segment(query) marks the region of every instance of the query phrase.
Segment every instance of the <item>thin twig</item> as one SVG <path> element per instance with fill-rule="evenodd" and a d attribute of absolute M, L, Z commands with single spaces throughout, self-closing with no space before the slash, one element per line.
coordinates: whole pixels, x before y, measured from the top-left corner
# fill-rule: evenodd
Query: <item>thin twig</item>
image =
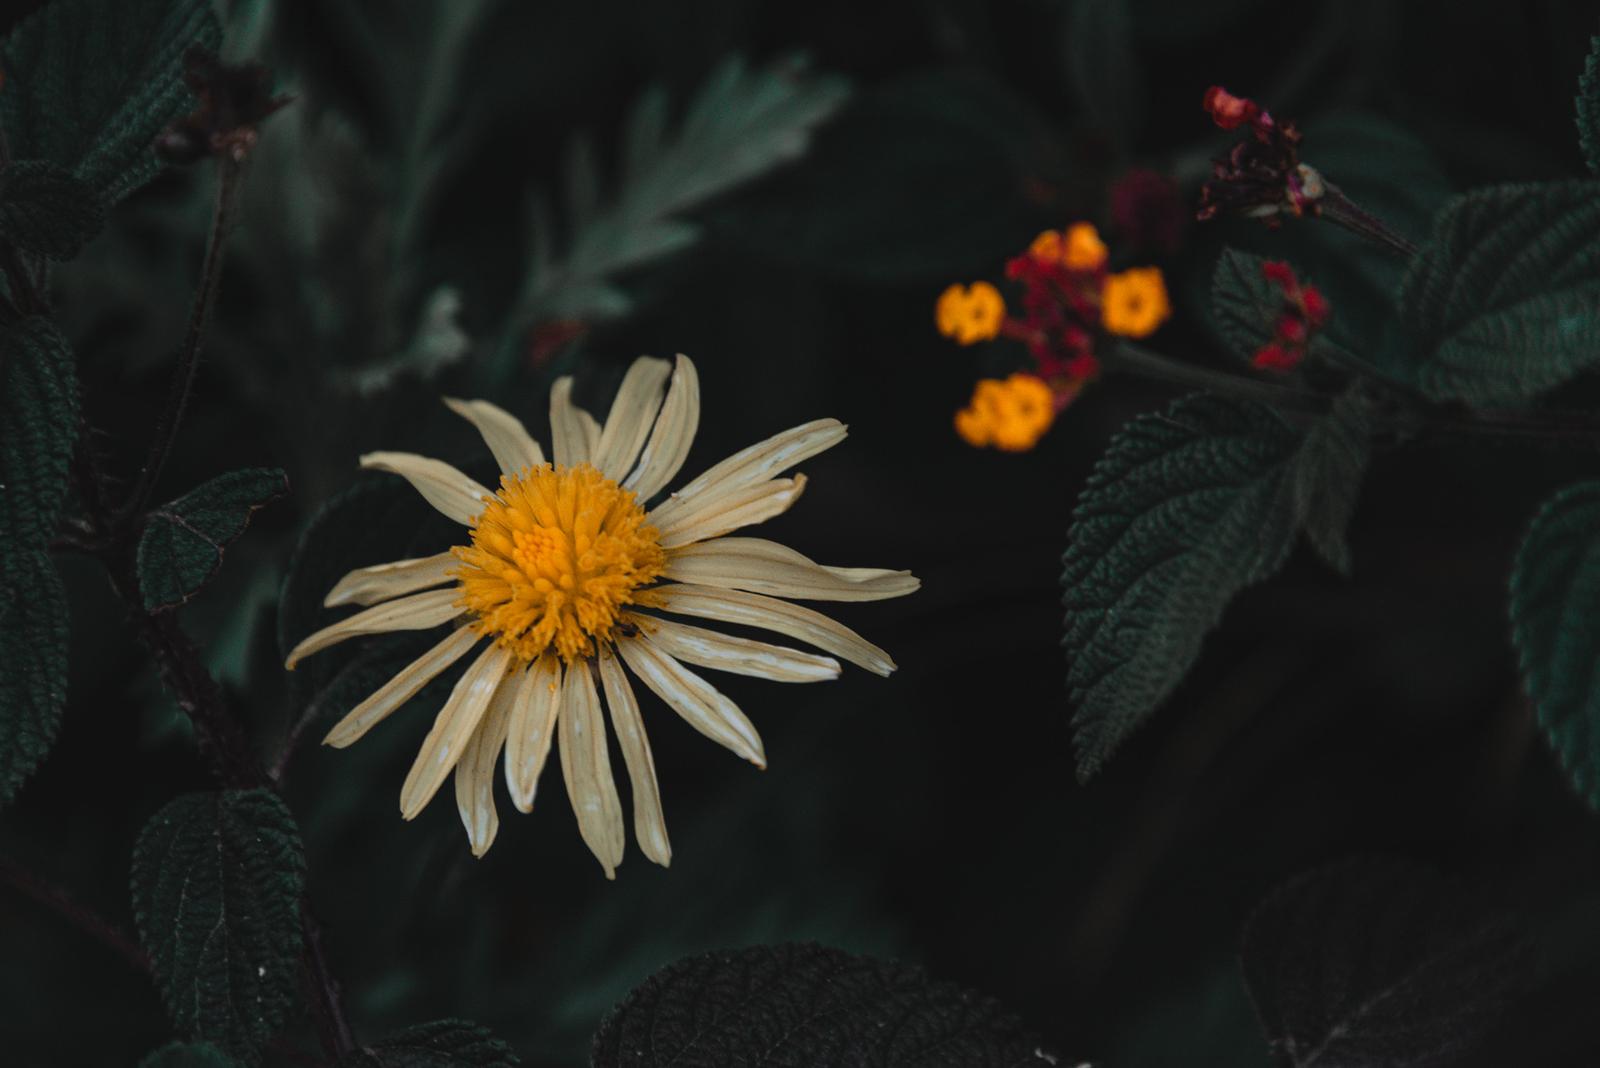
<path fill-rule="evenodd" d="M 355 1050 L 357 1045 L 343 1007 L 341 988 L 328 966 L 323 945 L 322 931 L 310 908 L 309 901 L 302 900 L 302 931 L 306 954 L 306 965 L 325 1049 L 335 1058 L 341 1058 Z"/>
<path fill-rule="evenodd" d="M 44 880 L 24 869 L 8 858 L 0 857 L 0 881 L 11 885 L 24 895 L 45 906 L 79 929 L 92 936 L 120 955 L 139 971 L 148 972 L 150 965 L 147 957 L 134 939 L 109 920 L 73 899 L 65 890 Z"/>
<path fill-rule="evenodd" d="M 1386 247 L 1408 259 L 1418 254 L 1417 247 L 1378 218 L 1360 207 L 1336 186 L 1325 181 L 1325 193 L 1318 201 L 1318 216 Z"/>
<path fill-rule="evenodd" d="M 158 420 L 150 451 L 134 488 L 121 512 L 123 520 L 142 513 L 171 452 L 193 389 L 206 330 L 217 293 L 227 232 L 237 198 L 242 164 L 226 154 L 219 156 L 219 180 L 208 243 L 186 333 L 178 357 L 165 406 Z"/>

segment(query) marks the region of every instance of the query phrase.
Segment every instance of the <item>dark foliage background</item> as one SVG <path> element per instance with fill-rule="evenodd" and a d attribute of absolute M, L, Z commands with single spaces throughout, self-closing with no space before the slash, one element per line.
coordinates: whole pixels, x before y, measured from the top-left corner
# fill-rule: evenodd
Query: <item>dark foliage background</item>
<path fill-rule="evenodd" d="M 1060 637 L 1059 559 L 1075 495 L 1112 431 L 1175 393 L 1121 378 L 1092 390 L 1030 454 L 969 450 L 949 425 L 979 371 L 1006 370 L 1007 353 L 958 351 L 933 331 L 932 300 L 947 282 L 989 276 L 1040 229 L 1084 217 L 1107 225 L 1109 185 L 1133 164 L 1177 176 L 1188 200 L 1222 142 L 1197 105 L 1215 81 L 1345 139 L 1329 174 L 1422 229 L 1443 193 L 1487 182 L 1578 173 L 1571 98 L 1600 10 L 1594 2 L 1133 0 L 1125 56 L 1083 46 L 1069 2 L 492 4 L 467 39 L 437 198 L 395 293 L 365 294 L 356 237 L 297 259 L 281 254 L 295 205 L 265 154 L 309 118 L 335 114 L 382 186 L 401 175 L 386 100 L 430 74 L 393 40 L 429 41 L 428 4 L 281 0 L 261 48 L 299 102 L 266 125 L 244 199 L 196 401 L 159 499 L 235 467 L 283 467 L 294 490 L 261 513 L 184 617 L 267 752 L 282 739 L 293 701 L 277 659 L 275 604 L 298 533 L 327 498 L 357 482 L 356 454 L 379 447 L 485 459 L 436 395 L 492 395 L 541 432 L 551 370 L 577 368 L 581 397 L 601 407 L 634 355 L 690 353 L 701 369 L 706 413 L 688 470 L 787 426 L 828 414 L 851 425 L 847 444 L 809 463 L 810 491 L 772 534 L 827 562 L 912 568 L 925 584 L 916 597 L 839 611 L 900 662 L 889 681 L 854 672 L 820 688 L 728 681 L 765 735 L 772 768 L 756 774 L 647 706 L 676 851 L 669 871 L 630 855 L 615 884 L 603 881 L 553 784 L 533 818 L 507 818 L 489 856 L 473 861 L 447 798 L 404 825 L 393 800 L 428 716 L 419 705 L 348 752 L 306 747 L 286 778 L 331 959 L 363 1037 L 454 1014 L 486 1024 L 533 1065 L 580 1064 L 603 1013 L 652 971 L 698 950 L 802 939 L 910 961 L 999 998 L 1067 1056 L 1128 1068 L 1272 1063 L 1237 965 L 1243 920 L 1286 877 L 1351 854 L 1386 853 L 1432 863 L 1535 918 L 1543 993 L 1507 1019 L 1474 1064 L 1592 1064 L 1600 1049 L 1584 1021 L 1600 982 L 1600 831 L 1536 734 L 1507 639 L 1504 580 L 1527 516 L 1556 488 L 1592 469 L 1592 455 L 1447 441 L 1410 446 L 1376 462 L 1356 512 L 1353 579 L 1341 579 L 1300 548 L 1283 577 L 1243 595 L 1165 711 L 1088 787 L 1074 782 Z M 798 49 L 855 90 L 800 160 L 691 211 L 704 239 L 681 254 L 619 277 L 636 305 L 535 368 L 499 343 L 529 255 L 528 188 L 558 188 L 572 138 L 593 134 L 605 186 L 615 172 L 616 133 L 640 91 L 657 82 L 680 104 L 732 52 L 761 63 Z M 187 723 L 161 689 L 98 567 L 66 557 L 73 631 L 70 700 L 58 745 L 0 821 L 0 853 L 132 930 L 128 867 L 140 827 L 172 796 L 204 785 Z M 127 202 L 84 257 L 58 274 L 58 305 L 79 359 L 89 411 L 128 476 L 160 402 L 203 242 L 209 171 L 168 173 Z M 170 1036 L 149 978 L 24 896 L 0 886 L 0 1060 L 19 1065 L 131 1064 Z M 1338 240 L 1296 225 L 1273 237 L 1240 220 L 1186 228 L 1176 251 L 1139 253 L 1167 271 L 1178 314 L 1155 342 L 1204 363 L 1217 355 L 1199 312 L 1222 244 L 1338 259 Z M 428 382 L 406 373 L 380 392 L 352 389 L 339 369 L 371 363 L 374 339 L 443 283 L 458 288 L 472 352 Z M 355 172 L 329 152 L 288 162 L 336 189 Z M 375 47 L 364 26 L 391 21 L 404 32 Z M 421 505 L 381 521 L 422 524 Z"/>

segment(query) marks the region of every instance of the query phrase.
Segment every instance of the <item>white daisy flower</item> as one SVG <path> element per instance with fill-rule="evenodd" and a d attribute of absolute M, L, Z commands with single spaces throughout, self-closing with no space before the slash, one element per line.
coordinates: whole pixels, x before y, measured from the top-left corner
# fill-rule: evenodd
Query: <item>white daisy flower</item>
<path fill-rule="evenodd" d="M 644 511 L 684 464 L 699 421 L 699 381 L 692 361 L 680 355 L 675 362 L 641 357 L 628 370 L 603 426 L 571 401 L 572 377 L 559 378 L 551 392 L 553 463 L 516 417 L 483 400 L 445 402 L 479 430 L 503 472 L 494 492 L 445 462 L 410 453 L 378 452 L 361 457 L 361 465 L 401 475 L 436 509 L 468 528 L 468 543 L 433 556 L 360 568 L 338 581 L 324 604 L 369 607 L 306 638 L 289 653 L 286 666 L 355 635 L 453 625 L 448 635 L 348 713 L 324 740 L 341 749 L 356 741 L 456 661 L 474 656 L 441 709 L 400 792 L 401 814 L 414 818 L 454 771 L 457 803 L 474 855 L 483 856 L 498 832 L 493 780 L 500 757 L 512 803 L 531 812 L 541 770 L 555 742 L 582 837 L 611 878 L 624 853 L 624 818 L 610 763 L 603 704 L 609 711 L 631 785 L 635 833 L 644 855 L 665 866 L 671 853 L 653 760 L 629 672 L 701 733 L 764 768 L 761 736 L 739 708 L 687 664 L 790 683 L 837 678 L 840 658 L 884 676 L 896 668 L 889 656 L 847 627 L 791 600 L 867 601 L 904 596 L 920 586 L 908 571 L 823 566 L 771 540 L 726 535 L 785 512 L 803 492 L 806 477 L 782 473 L 843 440 L 847 428 L 831 418 L 804 424 L 738 452 Z M 672 618 L 679 616 L 765 629 L 814 646 L 829 656 L 721 633 Z"/>

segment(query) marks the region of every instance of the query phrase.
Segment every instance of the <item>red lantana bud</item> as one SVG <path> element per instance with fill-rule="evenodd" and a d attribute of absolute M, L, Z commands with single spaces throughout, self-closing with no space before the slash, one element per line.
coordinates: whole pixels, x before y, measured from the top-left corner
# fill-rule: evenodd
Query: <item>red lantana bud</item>
<path fill-rule="evenodd" d="M 1281 261 L 1265 261 L 1262 266 L 1263 277 L 1268 281 L 1277 285 L 1287 293 L 1296 285 L 1296 278 L 1293 270 L 1287 262 Z"/>
<path fill-rule="evenodd" d="M 1300 362 L 1300 353 L 1286 348 L 1274 342 L 1262 346 L 1255 353 L 1252 359 L 1252 365 L 1258 369 L 1276 371 L 1286 371 L 1295 367 Z"/>
<path fill-rule="evenodd" d="M 1100 370 L 1100 364 L 1096 356 L 1089 352 L 1084 352 L 1069 359 L 1065 365 L 1065 373 L 1074 380 L 1084 380 L 1092 378 L 1098 375 Z"/>
<path fill-rule="evenodd" d="M 1292 344 L 1299 344 L 1304 342 L 1308 335 L 1308 329 L 1306 323 L 1296 316 L 1286 314 L 1279 317 L 1276 326 L 1276 336 L 1283 341 Z"/>
<path fill-rule="evenodd" d="M 1217 126 L 1226 130 L 1231 130 L 1254 121 L 1260 113 L 1260 107 L 1249 99 L 1235 96 L 1218 86 L 1210 86 L 1203 97 L 1203 107 L 1212 117 Z"/>
<path fill-rule="evenodd" d="M 1307 285 L 1301 288 L 1300 297 L 1307 319 L 1312 327 L 1321 326 L 1326 320 L 1331 309 L 1325 297 L 1313 286 Z"/>

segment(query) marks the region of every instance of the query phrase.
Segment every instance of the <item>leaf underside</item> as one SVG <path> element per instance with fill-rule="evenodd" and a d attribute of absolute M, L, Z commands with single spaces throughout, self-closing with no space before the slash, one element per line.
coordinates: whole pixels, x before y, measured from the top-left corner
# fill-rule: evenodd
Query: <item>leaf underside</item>
<path fill-rule="evenodd" d="M 515 1068 L 520 1062 L 511 1049 L 486 1029 L 462 1020 L 451 1019 L 413 1026 L 340 1060 L 337 1068 Z"/>
<path fill-rule="evenodd" d="M 217 476 L 177 499 L 150 512 L 136 551 L 140 588 L 146 607 L 153 611 L 175 607 L 190 600 L 220 569 L 226 548 L 245 531 L 253 511 L 288 493 L 287 476 L 279 469 L 244 469 Z"/>

